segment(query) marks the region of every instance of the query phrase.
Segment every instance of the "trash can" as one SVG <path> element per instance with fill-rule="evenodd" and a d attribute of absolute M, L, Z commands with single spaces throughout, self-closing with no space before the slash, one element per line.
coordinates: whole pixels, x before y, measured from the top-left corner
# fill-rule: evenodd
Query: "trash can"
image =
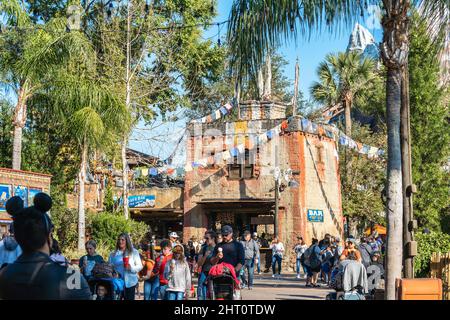
<path fill-rule="evenodd" d="M 396 283 L 397 293 L 398 300 L 442 300 L 442 283 L 441 279 L 434 279 L 422 278 L 420 279 L 397 279 Z"/>

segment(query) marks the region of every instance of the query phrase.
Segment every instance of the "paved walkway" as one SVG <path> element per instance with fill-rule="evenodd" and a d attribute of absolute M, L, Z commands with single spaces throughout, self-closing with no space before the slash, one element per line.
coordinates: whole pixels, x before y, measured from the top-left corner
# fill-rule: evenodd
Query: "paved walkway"
<path fill-rule="evenodd" d="M 305 288 L 305 279 L 296 279 L 294 274 L 286 274 L 281 276 L 281 278 L 272 278 L 270 274 L 265 274 L 261 275 L 255 275 L 253 290 L 244 289 L 241 291 L 243 300 L 324 300 L 327 294 L 333 291 L 324 285 L 320 288 Z"/>
<path fill-rule="evenodd" d="M 243 289 L 241 292 L 243 300 L 324 300 L 327 294 L 333 291 L 324 285 L 320 288 L 305 288 L 305 279 L 296 279 L 295 274 L 285 274 L 280 277 L 282 278 L 272 278 L 271 273 L 264 273 L 261 275 L 255 275 L 254 282 L 254 286 L 253 290 Z M 141 300 L 143 299 L 142 294 L 141 297 L 136 296 L 136 299 Z M 197 285 L 197 279 L 194 277 L 194 284 Z M 142 283 L 141 284 L 141 292 L 143 292 Z M 188 300 L 196 300 L 196 298 L 191 298 Z"/>

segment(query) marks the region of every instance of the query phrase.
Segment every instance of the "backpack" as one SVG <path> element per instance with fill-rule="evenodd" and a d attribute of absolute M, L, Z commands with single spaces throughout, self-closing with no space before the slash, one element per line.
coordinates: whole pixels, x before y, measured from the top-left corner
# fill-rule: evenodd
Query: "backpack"
<path fill-rule="evenodd" d="M 312 251 L 312 246 L 310 246 L 310 247 L 306 249 L 302 256 L 301 255 L 300 261 L 302 264 L 306 264 L 308 267 L 310 263 L 310 258 Z"/>
<path fill-rule="evenodd" d="M 311 249 L 311 253 L 309 257 L 309 263 L 311 268 L 314 269 L 320 267 L 322 262 L 318 254 L 314 252 L 314 249 Z"/>
<path fill-rule="evenodd" d="M 96 263 L 92 271 L 92 276 L 95 278 L 111 278 L 113 277 L 114 267 L 112 264 L 105 262 L 103 263 Z"/>

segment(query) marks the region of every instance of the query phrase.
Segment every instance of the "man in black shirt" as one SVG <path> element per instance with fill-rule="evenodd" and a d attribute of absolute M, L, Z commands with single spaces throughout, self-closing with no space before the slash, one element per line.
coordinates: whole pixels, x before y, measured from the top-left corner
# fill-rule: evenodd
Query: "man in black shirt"
<path fill-rule="evenodd" d="M 215 257 L 210 260 L 213 265 L 224 262 L 234 266 L 237 275 L 240 271 L 245 261 L 245 254 L 243 245 L 240 242 L 233 240 L 233 230 L 231 226 L 227 225 L 221 228 L 221 232 L 223 239 L 222 243 L 217 244 L 214 250 L 213 255 Z M 219 250 L 220 247 L 223 250 Z"/>

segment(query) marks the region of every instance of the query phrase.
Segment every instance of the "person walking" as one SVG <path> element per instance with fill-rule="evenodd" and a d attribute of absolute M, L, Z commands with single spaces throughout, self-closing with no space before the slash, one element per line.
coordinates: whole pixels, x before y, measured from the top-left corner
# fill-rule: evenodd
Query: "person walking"
<path fill-rule="evenodd" d="M 61 265 L 62 266 L 68 266 L 69 264 L 68 260 L 64 257 L 59 246 L 59 244 L 56 239 L 52 238 L 52 246 L 50 252 L 50 259 L 55 262 Z"/>
<path fill-rule="evenodd" d="M 167 262 L 172 259 L 172 243 L 168 240 L 163 240 L 160 244 L 161 250 L 161 254 L 156 258 L 154 267 L 153 272 L 156 277 L 154 279 L 152 285 L 152 289 L 151 300 L 158 300 L 158 295 L 161 300 L 165 300 L 166 296 L 166 290 L 168 283 L 167 277 L 165 279 L 164 273 Z"/>
<path fill-rule="evenodd" d="M 279 241 L 278 237 L 275 237 L 272 242 L 270 246 L 270 249 L 272 249 L 272 270 L 273 274 L 272 277 L 275 278 L 276 276 L 276 264 L 278 264 L 278 276 L 281 276 L 282 262 L 283 257 L 285 249 L 283 243 Z"/>
<path fill-rule="evenodd" d="M 198 261 L 198 265 L 201 270 L 199 274 L 197 296 L 199 300 L 206 300 L 207 289 L 207 285 L 206 281 L 210 270 L 212 266 L 211 261 L 213 257 L 214 250 L 217 243 L 217 234 L 213 231 L 207 231 L 204 237 L 205 243 L 201 249 L 199 254 Z"/>
<path fill-rule="evenodd" d="M 261 239 L 258 236 L 257 232 L 254 232 L 252 236 L 252 238 L 258 245 L 260 249 L 262 247 L 261 243 Z M 256 264 L 257 266 L 257 274 L 260 275 L 261 275 L 261 261 L 260 257 L 259 257 Z"/>
<path fill-rule="evenodd" d="M 85 243 L 85 247 L 87 254 L 83 256 L 79 259 L 79 263 L 80 271 L 88 281 L 92 276 L 92 271 L 94 268 L 96 264 L 100 264 L 105 262 L 102 256 L 96 253 L 97 244 L 94 240 L 90 240 Z"/>
<path fill-rule="evenodd" d="M 241 242 L 244 248 L 245 258 L 243 269 L 241 270 L 243 289 L 246 285 L 250 291 L 253 287 L 254 270 L 255 264 L 258 264 L 260 257 L 260 252 L 258 243 L 253 239 L 252 240 L 250 231 L 245 231 L 243 235 L 244 238 L 242 242 Z M 245 278 L 248 274 L 248 280 Z"/>
<path fill-rule="evenodd" d="M 304 277 L 306 280 L 307 272 L 305 266 L 301 262 L 301 258 L 304 253 L 307 249 L 308 247 L 302 237 L 297 237 L 298 242 L 294 248 L 294 252 L 296 253 L 296 270 L 297 274 L 296 278 L 299 279 L 301 278 L 300 273 L 300 266 L 302 266 Z"/>
<path fill-rule="evenodd" d="M 175 232 L 171 232 L 169 235 L 169 240 L 172 246 L 172 248 L 176 246 L 174 245 L 181 244 L 179 240 L 178 234 Z"/>
<path fill-rule="evenodd" d="M 306 250 L 302 257 L 303 261 L 307 268 L 306 287 L 320 287 L 317 283 L 318 274 L 321 270 L 321 251 L 318 244 L 318 239 L 313 238 L 311 246 Z"/>
<path fill-rule="evenodd" d="M 362 262 L 366 269 L 370 266 L 372 260 L 372 256 L 373 252 L 372 247 L 366 242 L 368 242 L 367 239 L 368 238 L 362 237 L 359 245 L 358 248 L 361 254 Z"/>
<path fill-rule="evenodd" d="M 80 277 L 80 281 L 77 286 L 71 288 L 67 285 L 75 273 L 73 269 L 53 262 L 50 258 L 50 249 L 52 245 L 52 234 L 55 227 L 47 213 L 52 208 L 52 199 L 47 194 L 39 193 L 34 196 L 33 205 L 24 209 L 23 200 L 17 196 L 10 198 L 6 204 L 6 210 L 12 216 L 15 234 L 15 238 L 23 251 L 16 261 L 6 266 L 0 270 L 0 300 L 90 300 L 92 296 L 88 283 L 84 277 Z"/>
<path fill-rule="evenodd" d="M 108 260 L 113 266 L 125 283 L 124 300 L 135 300 L 136 288 L 138 281 L 138 274 L 143 268 L 142 262 L 138 251 L 132 245 L 131 239 L 127 233 L 123 233 L 118 236 L 115 250 L 110 255 Z"/>
<path fill-rule="evenodd" d="M 233 230 L 231 226 L 226 225 L 221 228 L 222 242 L 218 243 L 214 249 L 213 256 L 211 259 L 212 266 L 222 262 L 227 263 L 231 265 L 235 268 L 235 273 L 239 274 L 245 262 L 245 254 L 243 245 L 240 242 L 233 239 Z"/>
<path fill-rule="evenodd" d="M 0 268 L 8 264 L 13 264 L 22 253 L 22 249 L 16 240 L 14 236 L 14 227 L 12 223 L 9 228 L 9 235 L 6 235 L 0 242 Z"/>
<path fill-rule="evenodd" d="M 172 259 L 166 264 L 164 273 L 166 278 L 168 282 L 166 292 L 166 300 L 182 300 L 189 295 L 189 291 L 191 287 L 191 273 L 189 265 L 184 255 L 184 247 L 178 243 L 172 250 L 173 254 Z"/>
<path fill-rule="evenodd" d="M 144 300 L 151 300 L 152 286 L 155 275 L 153 274 L 153 270 L 155 263 L 153 256 L 153 251 L 152 251 L 149 243 L 144 243 L 141 245 L 142 251 L 140 255 L 143 267 L 143 268 L 139 273 L 139 281 L 143 281 L 144 296 Z"/>
<path fill-rule="evenodd" d="M 341 255 L 339 260 L 341 261 L 346 260 L 355 260 L 362 263 L 362 259 L 361 254 L 357 248 L 356 247 L 356 242 L 354 238 L 348 238 L 346 241 L 346 247 L 343 251 L 342 255 Z"/>

